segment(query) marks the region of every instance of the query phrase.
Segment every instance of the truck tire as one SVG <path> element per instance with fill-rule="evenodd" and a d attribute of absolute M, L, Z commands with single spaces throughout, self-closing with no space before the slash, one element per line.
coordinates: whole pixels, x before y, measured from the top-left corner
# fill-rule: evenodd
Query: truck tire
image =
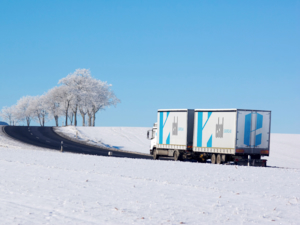
<path fill-rule="evenodd" d="M 174 161 L 180 161 L 181 159 L 181 155 L 179 151 L 177 149 L 174 153 Z"/>
<path fill-rule="evenodd" d="M 227 155 L 223 154 L 222 156 L 221 154 L 221 159 L 222 163 L 227 163 L 227 157 L 228 159 Z"/>
<path fill-rule="evenodd" d="M 157 150 L 155 149 L 153 152 L 153 159 L 156 160 L 159 158 Z"/>
<path fill-rule="evenodd" d="M 216 162 L 217 164 L 221 164 L 222 163 L 221 156 L 219 153 L 217 156 Z"/>
<path fill-rule="evenodd" d="M 217 155 L 213 154 L 211 156 L 211 164 L 216 164 L 216 156 Z"/>

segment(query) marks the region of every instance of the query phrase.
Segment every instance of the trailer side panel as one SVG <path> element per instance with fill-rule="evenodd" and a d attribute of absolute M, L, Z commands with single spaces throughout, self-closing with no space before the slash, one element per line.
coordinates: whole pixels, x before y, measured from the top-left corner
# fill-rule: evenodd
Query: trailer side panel
<path fill-rule="evenodd" d="M 175 111 L 175 110 L 166 111 L 158 110 L 158 120 L 157 143 L 157 147 L 161 149 L 182 149 L 182 150 L 187 148 L 188 135 L 191 132 L 188 132 L 189 128 L 189 119 L 193 119 L 193 117 L 189 117 L 190 110 L 179 110 Z"/>
<path fill-rule="evenodd" d="M 236 111 L 199 111 L 195 110 L 194 129 L 193 150 L 196 152 L 221 153 L 228 154 L 235 154 L 235 146 L 236 124 Z"/>

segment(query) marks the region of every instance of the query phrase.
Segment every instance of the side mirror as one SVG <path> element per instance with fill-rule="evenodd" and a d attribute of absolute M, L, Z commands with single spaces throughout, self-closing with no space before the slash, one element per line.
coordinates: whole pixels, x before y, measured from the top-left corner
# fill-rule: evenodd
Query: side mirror
<path fill-rule="evenodd" d="M 151 140 L 155 138 L 155 132 L 152 128 L 152 130 L 148 130 L 147 133 L 147 139 Z"/>

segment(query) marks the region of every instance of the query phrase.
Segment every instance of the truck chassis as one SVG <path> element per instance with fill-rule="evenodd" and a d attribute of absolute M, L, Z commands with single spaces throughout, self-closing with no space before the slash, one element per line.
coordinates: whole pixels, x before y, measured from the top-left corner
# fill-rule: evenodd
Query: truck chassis
<path fill-rule="evenodd" d="M 232 162 L 237 165 L 250 166 L 266 167 L 267 166 L 266 161 L 268 160 L 260 159 L 262 155 L 254 154 L 256 155 L 235 154 L 237 155 L 225 154 L 221 154 L 201 152 L 194 152 L 191 150 L 166 149 L 158 149 L 154 148 L 153 150 L 150 150 L 150 154 L 153 155 L 153 159 L 156 160 L 160 158 L 158 157 L 173 157 L 175 161 L 179 161 L 194 160 L 201 163 L 206 163 L 208 159 L 209 160 L 210 160 L 212 164 L 227 164 L 230 162 Z"/>

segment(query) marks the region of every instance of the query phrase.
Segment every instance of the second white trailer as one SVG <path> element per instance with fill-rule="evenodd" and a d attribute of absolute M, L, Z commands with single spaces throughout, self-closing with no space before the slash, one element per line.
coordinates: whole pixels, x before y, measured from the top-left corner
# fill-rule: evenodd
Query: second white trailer
<path fill-rule="evenodd" d="M 236 160 L 245 158 L 245 156 L 250 156 L 254 159 L 259 159 L 263 156 L 269 156 L 270 142 L 270 131 L 271 111 L 254 110 L 232 109 L 222 109 L 214 110 L 196 109 L 194 118 L 193 151 L 196 153 L 203 153 L 212 160 L 212 164 L 219 161 L 217 160 L 226 161 L 234 159 Z"/>
<path fill-rule="evenodd" d="M 209 152 L 222 153 L 235 154 L 236 125 L 236 111 L 232 110 L 204 110 L 197 109 L 195 112 L 194 128 L 193 149 L 194 152 Z"/>

